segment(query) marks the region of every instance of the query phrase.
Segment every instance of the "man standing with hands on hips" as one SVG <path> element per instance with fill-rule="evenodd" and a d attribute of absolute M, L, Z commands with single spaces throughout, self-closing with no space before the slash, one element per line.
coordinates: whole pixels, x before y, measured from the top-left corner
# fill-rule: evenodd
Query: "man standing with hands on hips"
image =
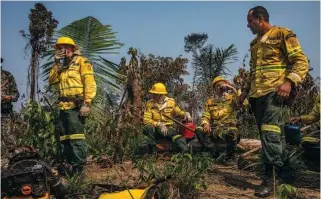
<path fill-rule="evenodd" d="M 294 33 L 290 30 L 286 28 L 275 26 L 271 26 L 269 22 L 269 15 L 266 9 L 260 5 L 250 9 L 247 16 L 247 25 L 256 36 L 250 45 L 251 56 L 250 61 L 250 74 L 245 87 L 239 98 L 239 103 L 242 103 L 245 98 L 248 97 L 252 112 L 254 113 L 262 142 L 262 160 L 265 167 L 265 171 L 263 177 L 263 181 L 259 188 L 254 192 L 257 197 L 267 197 L 271 195 L 273 191 L 273 167 L 277 173 L 279 175 L 283 165 L 281 157 L 283 150 L 280 137 L 281 131 L 280 126 L 283 124 L 281 116 L 282 108 L 285 105 L 291 106 L 294 99 L 295 87 L 304 80 L 308 71 L 308 61 Z"/>

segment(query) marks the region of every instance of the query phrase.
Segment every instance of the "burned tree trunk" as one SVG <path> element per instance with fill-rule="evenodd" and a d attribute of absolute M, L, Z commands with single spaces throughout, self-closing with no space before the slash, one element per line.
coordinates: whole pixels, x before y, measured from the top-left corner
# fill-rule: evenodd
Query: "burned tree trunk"
<path fill-rule="evenodd" d="M 135 124 L 139 124 L 141 122 L 142 116 L 142 97 L 141 80 L 139 64 L 137 58 L 137 50 L 135 49 L 130 48 L 128 52 L 128 54 L 132 55 L 131 59 L 129 63 L 129 67 L 128 74 L 129 80 L 127 85 L 128 89 L 129 102 L 132 104 L 132 110 L 133 120 Z"/>
<path fill-rule="evenodd" d="M 127 81 L 123 96 L 120 106 L 121 110 L 120 118 L 118 118 L 118 127 L 124 126 L 130 126 L 134 128 L 135 126 L 141 124 L 143 112 L 142 94 L 141 79 L 139 63 L 137 57 L 138 54 L 136 49 L 130 48 L 128 52 L 131 56 L 131 58 L 128 65 L 126 65 L 126 59 L 122 57 L 121 64 L 120 73 L 127 76 Z"/>
<path fill-rule="evenodd" d="M 36 43 L 32 49 L 32 55 L 31 59 L 30 74 L 31 78 L 30 87 L 30 100 L 33 101 L 35 100 L 36 86 L 37 77 L 38 59 L 38 50 L 37 45 Z"/>

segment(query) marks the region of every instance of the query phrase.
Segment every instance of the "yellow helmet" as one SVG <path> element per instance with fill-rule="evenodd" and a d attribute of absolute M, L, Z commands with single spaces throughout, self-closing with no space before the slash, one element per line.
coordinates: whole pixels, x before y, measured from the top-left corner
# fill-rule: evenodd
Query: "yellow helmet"
<path fill-rule="evenodd" d="M 212 86 L 215 86 L 216 83 L 220 81 L 224 81 L 224 82 L 229 84 L 229 82 L 222 77 L 221 76 L 217 76 L 217 77 L 213 79 Z"/>
<path fill-rule="evenodd" d="M 149 89 L 149 93 L 158 94 L 167 94 L 166 88 L 164 84 L 162 83 L 156 83 L 156 85 L 155 83 L 150 91 Z"/>
<path fill-rule="evenodd" d="M 58 38 L 56 43 L 55 46 L 56 48 L 56 45 L 63 44 L 68 44 L 74 46 L 77 50 L 77 46 L 74 41 L 74 40 L 69 37 L 62 37 Z"/>

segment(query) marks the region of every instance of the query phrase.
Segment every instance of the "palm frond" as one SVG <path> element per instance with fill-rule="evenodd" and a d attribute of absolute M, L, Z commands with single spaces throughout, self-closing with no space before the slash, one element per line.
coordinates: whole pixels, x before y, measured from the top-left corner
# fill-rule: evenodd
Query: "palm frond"
<path fill-rule="evenodd" d="M 229 47 L 225 49 L 221 48 L 214 48 L 214 45 L 210 44 L 200 49 L 200 53 L 198 55 L 194 54 L 193 57 L 193 64 L 195 67 L 195 82 L 198 84 L 203 84 L 205 81 L 207 85 L 211 84 L 212 79 L 219 75 L 230 75 L 231 71 L 229 70 L 228 65 L 234 63 L 237 59 L 237 50 L 233 44 L 229 46 Z"/>
<path fill-rule="evenodd" d="M 108 95 L 107 91 L 120 92 L 121 86 L 115 82 L 121 82 L 121 76 L 119 73 L 119 65 L 112 62 L 107 59 L 102 55 L 113 54 L 117 54 L 119 49 L 123 44 L 119 42 L 116 38 L 116 32 L 113 32 L 110 25 L 106 25 L 102 24 L 99 20 L 93 17 L 89 16 L 82 19 L 77 20 L 66 26 L 57 31 L 51 44 L 53 44 L 56 39 L 62 36 L 68 36 L 72 38 L 76 43 L 82 55 L 92 62 L 94 68 L 95 76 L 97 83 L 97 89 L 106 93 L 102 94 L 98 93 L 97 95 L 103 95 L 96 98 L 100 98 L 106 94 Z M 42 58 L 47 61 L 41 66 L 43 79 L 47 82 L 49 74 L 51 68 L 53 64 L 54 54 L 55 52 L 53 48 L 44 53 Z"/>

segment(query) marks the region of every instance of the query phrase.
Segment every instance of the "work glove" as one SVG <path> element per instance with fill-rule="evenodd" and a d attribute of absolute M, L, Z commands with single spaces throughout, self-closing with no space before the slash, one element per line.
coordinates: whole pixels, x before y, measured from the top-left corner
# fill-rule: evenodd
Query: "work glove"
<path fill-rule="evenodd" d="M 290 119 L 290 123 L 297 123 L 301 122 L 301 117 L 293 117 Z"/>
<path fill-rule="evenodd" d="M 66 52 L 65 54 L 65 49 L 57 49 L 55 53 L 55 63 L 60 63 L 60 60 L 65 58 Z"/>
<path fill-rule="evenodd" d="M 166 125 L 162 124 L 164 123 L 158 122 L 157 126 L 159 127 L 163 136 L 168 136 L 168 127 L 167 129 Z"/>
<path fill-rule="evenodd" d="M 192 122 L 192 118 L 189 112 L 186 112 L 185 115 L 185 120 L 188 122 Z"/>
<path fill-rule="evenodd" d="M 55 59 L 61 59 L 65 58 L 66 53 L 65 49 L 57 49 L 55 53 Z"/>
<path fill-rule="evenodd" d="M 89 115 L 90 111 L 90 109 L 89 105 L 85 104 L 84 103 L 80 109 L 80 116 L 84 116 L 84 117 Z"/>

